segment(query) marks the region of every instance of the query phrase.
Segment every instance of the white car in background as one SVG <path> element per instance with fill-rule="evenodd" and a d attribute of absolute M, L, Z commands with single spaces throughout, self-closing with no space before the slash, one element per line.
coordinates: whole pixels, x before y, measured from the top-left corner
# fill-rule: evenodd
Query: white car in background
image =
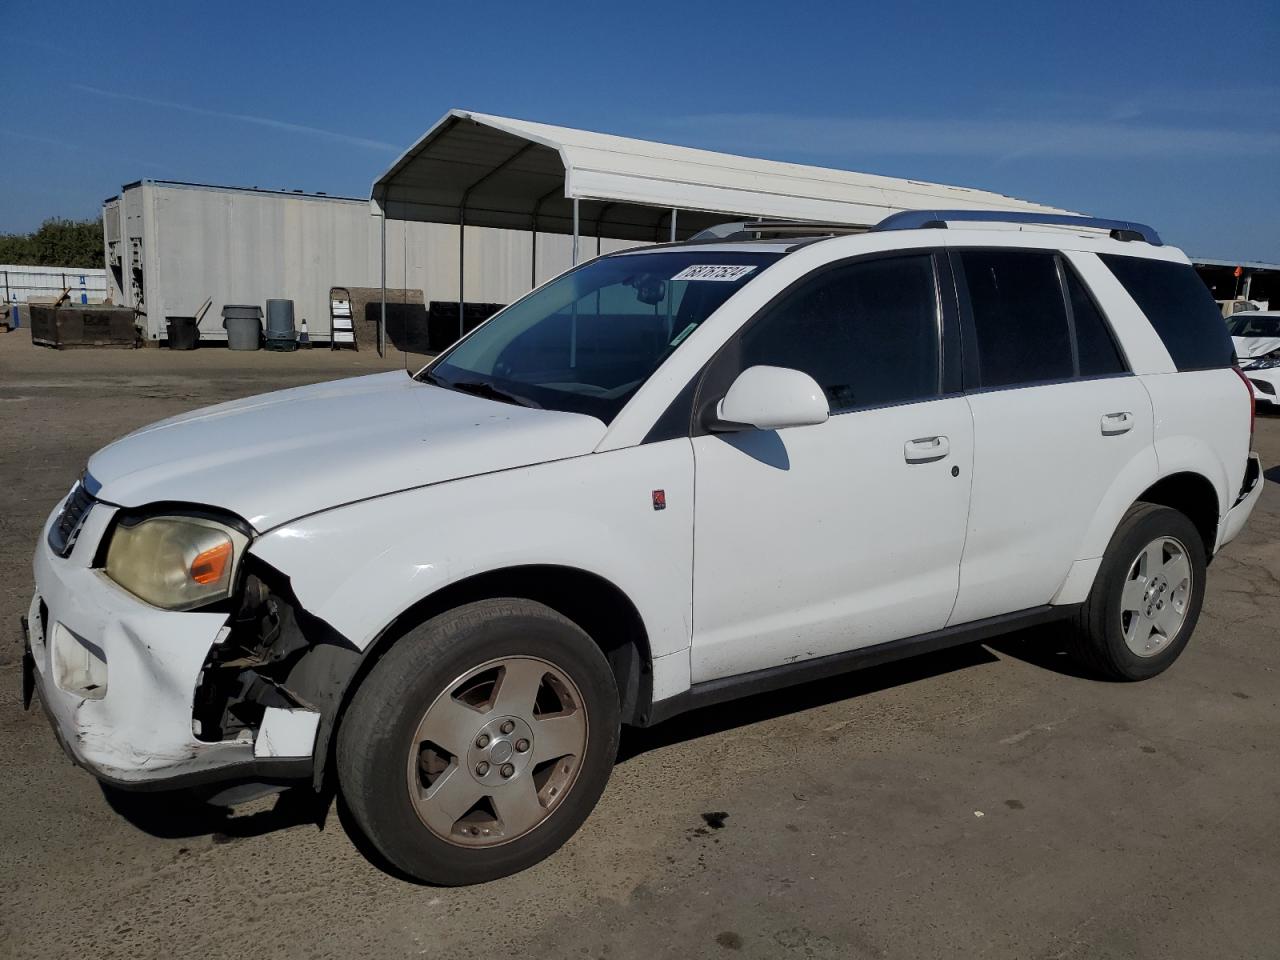
<path fill-rule="evenodd" d="M 1227 320 L 1228 330 L 1232 337 L 1241 368 L 1250 382 L 1257 402 L 1266 405 L 1272 410 L 1280 410 L 1280 311 L 1252 311 L 1236 313 Z"/>
<path fill-rule="evenodd" d="M 758 239 L 752 234 L 626 250 L 581 264 L 498 313 L 415 375 L 395 372 L 293 389 L 203 409 L 144 428 L 99 451 L 47 522 L 37 548 L 23 694 L 37 692 L 67 753 L 101 781 L 136 789 L 289 785 L 339 790 L 356 826 L 386 859 L 411 876 L 448 885 L 488 880 L 525 868 L 556 851 L 589 815 L 611 774 L 622 724 L 646 726 L 693 708 L 1039 624 L 1062 622 L 1073 653 L 1098 676 L 1134 682 L 1161 674 L 1187 646 L 1204 599 L 1206 563 L 1242 529 L 1261 492 L 1259 459 L 1251 454 L 1253 404 L 1217 306 L 1184 255 L 1138 224 L 1064 216 L 924 210 L 892 217 L 861 235 Z"/>

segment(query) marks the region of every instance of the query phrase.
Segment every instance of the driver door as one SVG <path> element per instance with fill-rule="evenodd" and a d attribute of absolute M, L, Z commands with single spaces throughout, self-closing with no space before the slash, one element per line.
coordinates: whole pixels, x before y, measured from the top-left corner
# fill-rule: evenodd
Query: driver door
<path fill-rule="evenodd" d="M 814 378 L 827 396 L 832 416 L 820 426 L 694 435 L 695 476 L 694 625 L 690 665 L 695 683 L 913 636 L 944 627 L 955 601 L 968 512 L 973 439 L 972 420 L 965 397 L 945 390 L 960 371 L 953 349 L 954 304 L 938 295 L 947 263 L 926 251 L 850 260 L 815 271 L 784 293 L 748 324 L 711 364 L 699 393 L 699 410 L 714 406 L 739 372 L 756 364 L 800 369 Z"/>

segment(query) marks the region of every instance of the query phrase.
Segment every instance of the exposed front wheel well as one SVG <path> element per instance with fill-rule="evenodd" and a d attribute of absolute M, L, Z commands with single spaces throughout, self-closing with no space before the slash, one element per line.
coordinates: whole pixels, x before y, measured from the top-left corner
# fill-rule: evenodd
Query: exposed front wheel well
<path fill-rule="evenodd" d="M 1151 486 L 1138 497 L 1139 501 L 1166 506 L 1179 511 L 1189 518 L 1201 536 L 1206 557 L 1211 559 L 1216 544 L 1219 519 L 1219 496 L 1213 484 L 1203 475 L 1190 472 L 1179 472 L 1163 478 Z"/>

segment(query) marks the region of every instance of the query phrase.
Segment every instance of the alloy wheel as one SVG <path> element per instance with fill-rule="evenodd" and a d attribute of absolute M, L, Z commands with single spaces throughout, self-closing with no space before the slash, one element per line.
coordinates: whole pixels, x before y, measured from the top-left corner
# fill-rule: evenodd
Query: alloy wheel
<path fill-rule="evenodd" d="M 1193 571 L 1186 548 L 1180 541 L 1171 537 L 1160 537 L 1147 545 L 1131 563 L 1121 595 L 1121 628 L 1127 648 L 1137 656 L 1145 658 L 1157 655 L 1175 639 L 1185 621 L 1192 592 Z"/>
<path fill-rule="evenodd" d="M 408 752 L 407 783 L 414 809 L 425 826 L 442 839 L 461 846 L 495 846 L 528 834 L 549 817 L 573 786 L 586 752 L 589 730 L 587 711 L 579 689 L 565 673 L 547 661 L 531 657 L 505 657 L 483 663 L 455 679 L 426 710 L 416 729 Z"/>

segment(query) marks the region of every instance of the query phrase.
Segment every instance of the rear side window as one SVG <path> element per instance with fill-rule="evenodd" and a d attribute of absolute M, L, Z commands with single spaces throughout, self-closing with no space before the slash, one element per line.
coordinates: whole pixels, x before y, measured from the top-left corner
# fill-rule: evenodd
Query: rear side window
<path fill-rule="evenodd" d="M 1127 372 L 1127 366 L 1117 347 L 1109 326 L 1082 282 L 1069 265 L 1063 264 L 1077 345 L 1080 377 L 1094 377 Z"/>
<path fill-rule="evenodd" d="M 1075 369 L 1068 323 L 1055 254 L 1035 251 L 969 250 L 958 254 L 968 290 L 982 387 L 995 387 L 1072 378 Z"/>
<path fill-rule="evenodd" d="M 939 312 L 932 257 L 925 254 L 850 262 L 823 271 L 791 291 L 744 330 L 740 338 L 738 370 L 757 365 L 788 367 L 808 373 L 823 388 L 833 413 L 856 408 L 933 398 L 939 394 Z"/>
<path fill-rule="evenodd" d="M 1207 287 L 1190 265 L 1165 261 L 1114 255 L 1100 255 L 1101 259 L 1142 310 L 1162 340 L 1178 370 L 1193 370 L 1226 367 L 1232 364 L 1234 356 L 1233 346 L 1220 312 Z"/>

